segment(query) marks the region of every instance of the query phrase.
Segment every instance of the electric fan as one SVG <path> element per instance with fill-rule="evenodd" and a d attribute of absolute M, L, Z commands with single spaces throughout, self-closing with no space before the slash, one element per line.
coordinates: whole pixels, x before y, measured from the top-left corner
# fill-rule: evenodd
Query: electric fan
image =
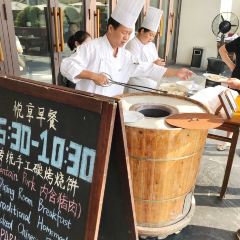
<path fill-rule="evenodd" d="M 223 45 L 225 37 L 233 35 L 237 30 L 239 25 L 239 20 L 237 16 L 234 13 L 230 12 L 222 12 L 215 17 L 212 23 L 212 31 L 214 35 L 218 38 L 220 38 L 220 45 Z"/>

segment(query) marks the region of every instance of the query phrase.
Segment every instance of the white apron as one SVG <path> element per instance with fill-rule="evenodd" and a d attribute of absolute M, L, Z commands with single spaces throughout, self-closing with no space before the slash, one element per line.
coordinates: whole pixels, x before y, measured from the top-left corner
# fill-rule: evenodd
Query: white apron
<path fill-rule="evenodd" d="M 150 43 L 146 45 L 142 44 L 138 38 L 136 36 L 135 38 L 131 40 L 128 44 L 126 48 L 141 61 L 146 62 L 151 62 L 155 61 L 158 57 L 155 45 L 152 43 Z M 128 84 L 139 85 L 146 87 L 152 88 L 156 89 L 157 85 L 157 82 L 154 80 L 150 78 L 142 77 L 132 77 L 131 79 L 130 77 Z M 133 89 L 127 88 L 125 88 L 124 91 L 126 93 L 131 93 L 140 92 L 138 91 Z"/>
<path fill-rule="evenodd" d="M 128 82 L 130 76 L 134 77 L 145 76 L 150 76 L 154 79 L 160 79 L 167 69 L 157 67 L 157 65 L 146 62 L 147 63 L 140 63 L 137 61 L 135 61 L 136 58 L 123 48 L 119 49 L 116 59 L 113 55 L 113 50 L 106 36 L 100 38 L 90 41 L 82 45 L 78 48 L 77 52 L 68 58 L 63 59 L 61 66 L 61 74 L 74 83 L 76 83 L 76 89 L 89 92 L 107 96 L 112 97 L 123 93 L 123 87 L 118 85 L 113 84 L 105 87 L 95 84 L 94 81 L 87 79 L 83 79 L 79 80 L 77 77 L 81 71 L 86 70 L 91 71 L 97 73 L 105 73 L 109 74 L 114 81 L 124 83 Z"/>
<path fill-rule="evenodd" d="M 99 69 L 99 73 L 106 73 L 111 76 L 112 80 L 119 82 L 120 78 L 121 80 L 122 70 L 118 60 L 116 58 L 114 62 L 113 62 L 108 59 L 103 59 L 102 57 Z M 115 84 L 111 84 L 111 85 L 104 87 L 105 86 L 95 85 L 95 91 L 93 91 L 97 94 L 99 94 L 112 97 L 123 93 L 124 87 Z M 114 65 L 116 67 L 111 67 Z"/>

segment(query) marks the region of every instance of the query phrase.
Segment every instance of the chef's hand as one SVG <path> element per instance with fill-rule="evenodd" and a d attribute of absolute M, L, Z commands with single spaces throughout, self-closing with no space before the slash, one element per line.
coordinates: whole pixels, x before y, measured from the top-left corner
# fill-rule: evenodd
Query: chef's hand
<path fill-rule="evenodd" d="M 188 80 L 193 74 L 193 72 L 185 68 L 182 68 L 178 70 L 177 69 L 176 76 L 182 80 Z"/>
<path fill-rule="evenodd" d="M 98 85 L 99 85 L 103 86 L 108 84 L 109 82 L 108 78 L 105 74 L 101 73 L 96 73 L 95 77 L 94 78 L 94 82 Z"/>
<path fill-rule="evenodd" d="M 227 81 L 227 83 L 229 87 L 229 88 L 236 89 L 240 89 L 240 80 L 236 78 L 229 78 Z"/>
<path fill-rule="evenodd" d="M 164 59 L 158 58 L 158 59 L 154 61 L 154 63 L 160 66 L 165 66 L 166 63 L 165 63 Z"/>

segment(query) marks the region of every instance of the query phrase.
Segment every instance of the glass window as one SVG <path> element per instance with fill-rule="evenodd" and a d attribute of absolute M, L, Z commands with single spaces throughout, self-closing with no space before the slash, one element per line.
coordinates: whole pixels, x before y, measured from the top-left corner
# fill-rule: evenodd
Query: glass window
<path fill-rule="evenodd" d="M 163 16 L 163 24 L 164 24 L 161 30 L 161 36 L 159 46 L 159 55 L 161 58 L 165 58 L 165 50 L 166 42 L 166 38 L 167 32 L 166 34 L 168 19 L 169 2 L 169 0 L 164 0 L 162 4 Z"/>
<path fill-rule="evenodd" d="M 14 23 L 16 38 L 16 45 L 18 56 L 18 60 L 20 71 L 20 76 L 30 79 L 50 83 L 52 83 L 52 75 L 50 55 L 47 38 L 48 38 L 46 23 L 46 20 L 44 12 L 44 7 L 47 7 L 47 0 L 43 1 L 23 0 L 16 0 L 11 2 L 11 6 L 13 14 Z"/>
<path fill-rule="evenodd" d="M 71 35 L 80 30 L 85 30 L 85 22 L 84 3 L 83 1 L 75 0 L 59 0 L 59 6 L 63 9 L 64 15 L 63 23 L 64 31 L 64 41 L 67 42 L 67 41 Z"/>
<path fill-rule="evenodd" d="M 62 54 L 62 58 L 67 57 L 72 53 L 67 43 L 70 37 L 74 35 L 77 31 L 81 30 L 85 30 L 85 15 L 84 6 L 85 2 L 82 0 L 83 1 L 75 0 L 59 0 L 59 5 L 63 10 L 64 15 L 63 22 L 64 42 L 64 50 Z"/>

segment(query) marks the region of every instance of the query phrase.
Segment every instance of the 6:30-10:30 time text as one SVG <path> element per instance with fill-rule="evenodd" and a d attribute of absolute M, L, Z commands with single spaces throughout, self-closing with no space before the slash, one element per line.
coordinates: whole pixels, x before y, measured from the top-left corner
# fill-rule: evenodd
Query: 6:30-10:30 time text
<path fill-rule="evenodd" d="M 10 134 L 8 137 L 7 126 L 7 118 L 0 118 L 0 145 L 6 146 L 5 145 L 8 138 L 10 142 L 10 149 L 21 153 L 26 156 L 30 156 L 31 151 L 32 147 L 39 149 L 40 152 L 37 157 L 38 161 L 48 164 L 58 169 L 62 169 L 64 163 L 66 166 L 66 173 L 76 177 L 78 177 L 88 182 L 91 182 L 94 168 L 94 164 L 96 155 L 96 150 L 87 147 L 71 141 L 70 141 L 68 145 L 66 139 L 57 136 L 53 136 L 52 144 L 49 145 L 52 149 L 48 149 L 48 130 L 42 131 L 39 136 L 39 140 L 31 140 L 31 127 L 14 121 L 8 126 L 9 132 L 10 130 Z M 64 155 L 67 155 L 66 159 L 64 159 Z M 47 155 L 50 150 L 49 157 Z"/>

